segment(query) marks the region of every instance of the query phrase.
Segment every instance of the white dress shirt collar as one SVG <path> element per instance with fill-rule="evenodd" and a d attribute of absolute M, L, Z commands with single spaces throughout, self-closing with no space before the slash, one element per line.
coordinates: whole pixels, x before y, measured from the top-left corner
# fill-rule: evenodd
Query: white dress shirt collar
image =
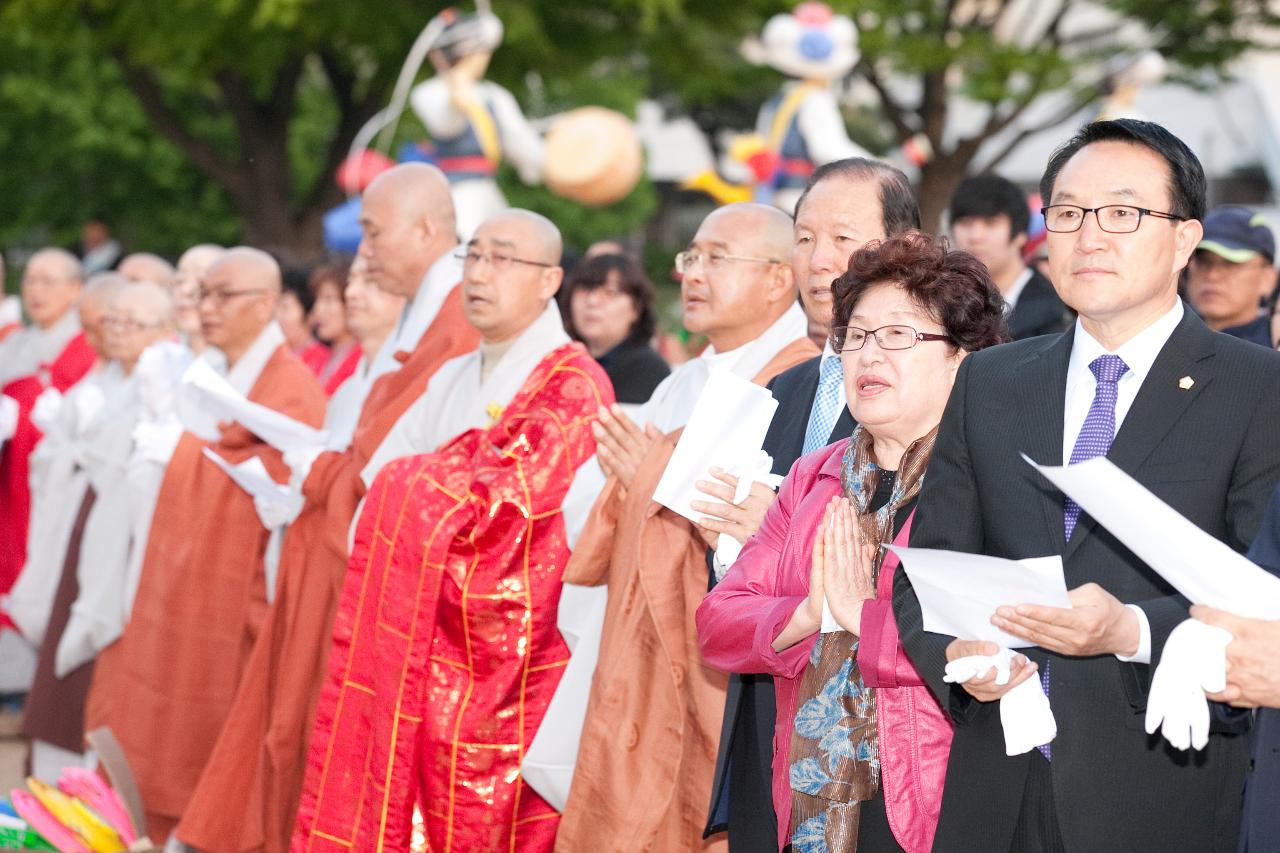
<path fill-rule="evenodd" d="M 1014 281 L 1007 292 L 1003 294 L 1003 298 L 1007 306 L 1008 313 L 1012 313 L 1015 308 L 1021 294 L 1032 277 L 1033 272 L 1030 266 L 1024 268 L 1022 272 Z"/>

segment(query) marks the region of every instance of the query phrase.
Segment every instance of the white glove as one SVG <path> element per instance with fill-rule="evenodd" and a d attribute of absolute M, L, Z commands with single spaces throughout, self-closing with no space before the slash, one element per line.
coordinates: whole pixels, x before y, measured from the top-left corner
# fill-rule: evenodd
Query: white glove
<path fill-rule="evenodd" d="M 49 387 L 45 389 L 36 400 L 31 411 L 30 417 L 33 424 L 43 433 L 49 433 L 54 429 L 62 406 L 63 396 L 56 388 Z"/>
<path fill-rule="evenodd" d="M 1227 630 L 1188 618 L 1174 629 L 1166 642 L 1158 665 L 1153 675 L 1148 697 L 1145 724 L 1146 731 L 1151 734 L 1159 728 L 1165 739 L 1177 749 L 1203 749 L 1209 741 L 1210 713 L 1205 692 L 1222 692 L 1226 683 L 1226 647 L 1233 638 Z"/>
<path fill-rule="evenodd" d="M 1013 688 L 1000 699 L 1000 713 L 1007 755 L 1011 756 L 1025 753 L 1038 746 L 1049 743 L 1056 737 L 1057 727 L 1048 698 L 1044 693 L 1038 678 L 1032 677 Z M 944 682 L 962 684 L 973 678 L 982 677 L 994 667 L 996 671 L 995 684 L 1002 686 L 1009 682 L 1013 654 L 1009 649 L 1000 648 L 996 655 L 988 656 L 968 656 L 946 663 Z"/>
<path fill-rule="evenodd" d="M 254 505 L 260 520 L 266 530 L 273 531 L 290 523 L 298 516 L 304 505 L 303 497 L 296 492 L 290 490 L 287 494 L 282 491 L 279 496 L 254 496 Z"/>
<path fill-rule="evenodd" d="M 15 434 L 18 423 L 20 407 L 15 399 L 6 395 L 0 395 L 0 445 L 11 438 Z"/>
<path fill-rule="evenodd" d="M 132 432 L 135 448 L 133 459 L 167 465 L 173 454 L 183 434 L 182 426 L 173 418 L 159 422 L 140 420 L 135 426 Z"/>
<path fill-rule="evenodd" d="M 75 429 L 78 436 L 86 432 L 106 405 L 106 397 L 101 387 L 95 383 L 87 383 L 78 387 L 76 391 L 71 397 L 75 419 Z"/>

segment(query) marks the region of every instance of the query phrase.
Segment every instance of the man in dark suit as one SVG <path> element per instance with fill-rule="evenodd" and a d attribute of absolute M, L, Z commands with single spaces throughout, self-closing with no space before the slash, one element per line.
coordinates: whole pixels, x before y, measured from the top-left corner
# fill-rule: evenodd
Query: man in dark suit
<path fill-rule="evenodd" d="M 1280 621 L 1251 619 L 1203 606 L 1195 606 L 1190 613 L 1195 619 L 1227 629 L 1234 637 L 1227 648 L 1227 688 L 1223 693 L 1210 698 L 1241 708 L 1257 708 L 1251 738 L 1251 753 L 1246 780 L 1244 808 L 1239 849 L 1242 853 L 1259 853 L 1276 849 L 1280 842 L 1280 757 Z M 1280 575 L 1280 492 L 1279 488 L 1273 495 L 1261 528 L 1247 555 L 1250 560 L 1274 574 Z"/>
<path fill-rule="evenodd" d="M 1014 183 L 1000 176 L 988 174 L 966 178 L 957 188 L 950 202 L 950 224 L 955 247 L 972 254 L 984 263 L 1006 302 L 1011 337 L 1015 340 L 1061 332 L 1071 323 L 1072 315 L 1057 294 L 1049 280 L 1025 262 L 1023 252 L 1027 242 L 1030 214 L 1026 196 Z"/>
<path fill-rule="evenodd" d="M 1188 755 L 1142 729 L 1151 669 L 1173 627 L 1187 617 L 1188 602 L 1017 457 L 1019 451 L 1053 465 L 1104 455 L 1200 527 L 1240 551 L 1253 539 L 1280 473 L 1280 355 L 1209 330 L 1177 297 L 1178 277 L 1201 238 L 1206 185 L 1200 163 L 1182 142 L 1155 124 L 1123 119 L 1091 123 L 1052 156 L 1042 182 L 1052 280 L 1080 319 L 1067 333 L 1000 346 L 966 357 L 955 382 L 921 494 L 911 545 L 1018 559 L 1061 554 L 1073 608 L 1059 609 L 1010 602 L 993 614 L 992 623 L 1035 644 L 1015 659 L 1008 684 L 996 686 L 994 672 L 955 686 L 942 681 L 947 661 L 996 651 L 994 644 L 927 633 L 907 572 L 896 577 L 894 605 L 903 644 L 916 666 L 956 721 L 935 851 L 1100 851 L 1235 850 L 1248 718 L 1222 715 L 1204 750 Z M 1059 727 L 1052 742 L 1020 755 L 1006 756 L 998 698 L 1033 676 L 1047 692 Z"/>
<path fill-rule="evenodd" d="M 909 182 L 899 169 L 859 157 L 823 165 L 814 172 L 797 204 L 792 266 L 801 288 L 800 299 L 812 326 L 829 332 L 832 313 L 831 283 L 846 271 L 851 254 L 864 244 L 919 227 L 919 213 Z M 733 674 L 730 679 L 706 834 L 728 830 L 731 853 L 750 851 L 776 853 L 777 837 L 770 787 L 775 706 L 772 678 L 763 674 Z M 773 474 L 785 475 L 799 456 L 851 435 L 854 423 L 847 406 L 841 362 L 827 341 L 822 355 L 794 367 L 775 378 L 769 386 L 779 405 L 762 447 L 773 459 Z M 738 508 L 728 505 L 729 487 L 713 492 L 721 501 L 705 510 L 718 518 L 703 527 L 744 540 L 756 531 L 773 495 L 750 499 Z M 727 568 L 712 563 L 711 569 L 721 577 Z"/>

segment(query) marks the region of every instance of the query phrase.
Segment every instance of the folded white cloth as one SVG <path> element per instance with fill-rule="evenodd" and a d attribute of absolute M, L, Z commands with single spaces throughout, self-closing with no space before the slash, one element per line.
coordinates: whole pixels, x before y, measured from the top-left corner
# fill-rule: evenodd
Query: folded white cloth
<path fill-rule="evenodd" d="M 12 397 L 5 395 L 0 395 L 0 445 L 12 438 L 16 431 L 20 411 L 18 402 Z"/>
<path fill-rule="evenodd" d="M 1177 749 L 1203 749 L 1208 742 L 1210 714 L 1205 692 L 1222 692 L 1226 683 L 1226 648 L 1233 636 L 1224 629 L 1187 618 L 1170 633 L 1153 676 L 1148 696 L 1145 729 L 1150 734 L 1159 729 L 1166 740 Z"/>
<path fill-rule="evenodd" d="M 756 455 L 735 465 L 726 472 L 731 475 L 736 476 L 738 480 L 732 502 L 736 506 L 744 502 L 749 495 L 753 483 L 759 482 L 774 490 L 780 486 L 783 478 L 772 473 L 773 459 L 762 450 L 758 450 Z M 716 552 L 716 563 L 717 580 L 721 579 L 738 557 L 744 544 L 725 533 L 718 536 Z"/>
<path fill-rule="evenodd" d="M 1006 754 L 1011 756 L 1025 753 L 1038 746 L 1051 742 L 1057 734 L 1057 726 L 1048 698 L 1043 691 L 1038 678 L 1032 677 L 1023 682 L 1004 695 L 1000 701 L 1000 712 L 1006 747 Z M 967 656 L 948 663 L 945 669 L 944 682 L 962 684 L 973 678 L 981 677 L 994 667 L 996 671 L 995 684 L 1006 685 L 1010 678 L 1010 667 L 1013 654 L 1008 648 L 1000 648 L 996 655 L 988 656 Z"/>
<path fill-rule="evenodd" d="M 325 452 L 326 448 L 319 446 L 307 446 L 287 450 L 283 454 L 283 460 L 290 469 L 291 474 L 289 482 L 290 488 L 301 493 L 302 488 L 316 459 Z"/>
<path fill-rule="evenodd" d="M 171 417 L 161 421 L 139 420 L 132 433 L 135 445 L 131 464 L 146 462 L 156 463 L 162 466 L 167 465 L 181 439 L 184 430 L 176 418 Z"/>
<path fill-rule="evenodd" d="M 286 495 L 283 491 L 277 495 L 262 494 L 253 496 L 254 505 L 261 522 L 268 531 L 272 531 L 290 524 L 300 513 L 304 504 L 303 496 L 295 491 L 289 491 Z"/>

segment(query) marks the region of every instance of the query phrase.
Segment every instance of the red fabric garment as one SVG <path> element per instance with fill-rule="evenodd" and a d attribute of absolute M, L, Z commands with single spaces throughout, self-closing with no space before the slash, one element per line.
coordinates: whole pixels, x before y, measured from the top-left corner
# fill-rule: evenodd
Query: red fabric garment
<path fill-rule="evenodd" d="M 258 456 L 277 483 L 287 480 L 288 472 L 279 452 L 234 423 L 213 444 L 184 433 L 166 469 L 157 502 L 134 606 L 124 634 L 98 657 L 86 712 L 87 731 L 108 724 L 118 739 L 138 783 L 152 839 L 165 839 L 184 811 L 227 716 L 267 610 L 264 555 L 269 535 L 259 519 L 252 498 L 202 453 L 207 446 L 233 465 Z M 321 389 L 306 367 L 283 345 L 276 348 L 247 395 L 248 399 L 315 427 L 322 423 L 325 401 Z"/>
<path fill-rule="evenodd" d="M 335 624 L 329 666 L 312 737 L 293 847 L 295 851 L 409 850 L 413 802 L 421 803 L 432 853 L 551 850 L 559 815 L 519 777 L 519 767 L 570 656 L 555 624 L 562 572 L 569 555 L 560 505 L 577 470 L 596 450 L 590 429 L 599 407 L 614 401 L 607 377 L 580 344 L 567 344 L 545 356 L 493 426 L 465 432 L 434 453 L 395 460 L 378 475 L 365 503 Z"/>
<path fill-rule="evenodd" d="M 790 840 L 791 791 L 788 777 L 790 745 L 800 683 L 817 634 L 777 653 L 771 645 L 808 594 L 813 542 L 827 503 L 842 492 L 839 469 L 849 438 L 801 457 L 784 481 L 756 536 L 749 540 L 728 574 L 706 597 L 697 610 L 698 644 L 707 663 L 729 672 L 767 672 L 774 676 L 777 712 L 774 737 L 773 794 L 781 847 Z M 891 606 L 893 578 L 900 562 L 890 553 L 880 568 L 875 599 L 864 603 L 856 658 L 866 686 L 875 688 L 882 784 L 888 821 L 898 843 L 910 853 L 930 850 L 936 829 L 952 733 L 950 721 L 914 668 L 899 641 Z M 893 543 L 906 545 L 912 519 L 907 519 Z"/>
<path fill-rule="evenodd" d="M 328 376 L 322 379 L 323 388 L 326 395 L 331 396 L 343 382 L 353 374 L 363 354 L 361 346 L 357 343 L 353 343 L 347 350 L 345 355 Z M 325 367 L 329 367 L 327 361 Z"/>
<path fill-rule="evenodd" d="M 71 339 L 54 361 L 42 367 L 38 373 L 9 381 L 0 392 L 15 399 L 19 406 L 19 417 L 15 434 L 0 447 L 0 596 L 9 591 L 25 563 L 30 507 L 29 476 L 29 457 L 43 435 L 30 420 L 31 410 L 40 394 L 50 387 L 64 393 L 88 373 L 97 357 L 84 334 L 80 333 Z M 5 624 L 10 624 L 7 616 L 0 616 Z"/>
<path fill-rule="evenodd" d="M 318 341 L 313 340 L 310 344 L 303 347 L 295 353 L 317 378 L 318 378 L 328 361 L 330 353 L 329 347 Z"/>
<path fill-rule="evenodd" d="M 412 352 L 398 352 L 402 367 L 377 379 L 365 401 L 350 447 L 341 453 L 327 452 L 316 460 L 302 490 L 307 501 L 302 512 L 287 528 L 282 546 L 275 599 L 270 606 L 229 715 L 176 833 L 179 839 L 198 850 L 287 852 L 302 787 L 308 740 L 327 666 L 333 618 L 348 564 L 347 535 L 365 488 L 359 474 L 397 420 L 423 393 L 428 382 L 444 362 L 474 350 L 480 337 L 461 312 L 460 287 L 454 287 Z"/>

